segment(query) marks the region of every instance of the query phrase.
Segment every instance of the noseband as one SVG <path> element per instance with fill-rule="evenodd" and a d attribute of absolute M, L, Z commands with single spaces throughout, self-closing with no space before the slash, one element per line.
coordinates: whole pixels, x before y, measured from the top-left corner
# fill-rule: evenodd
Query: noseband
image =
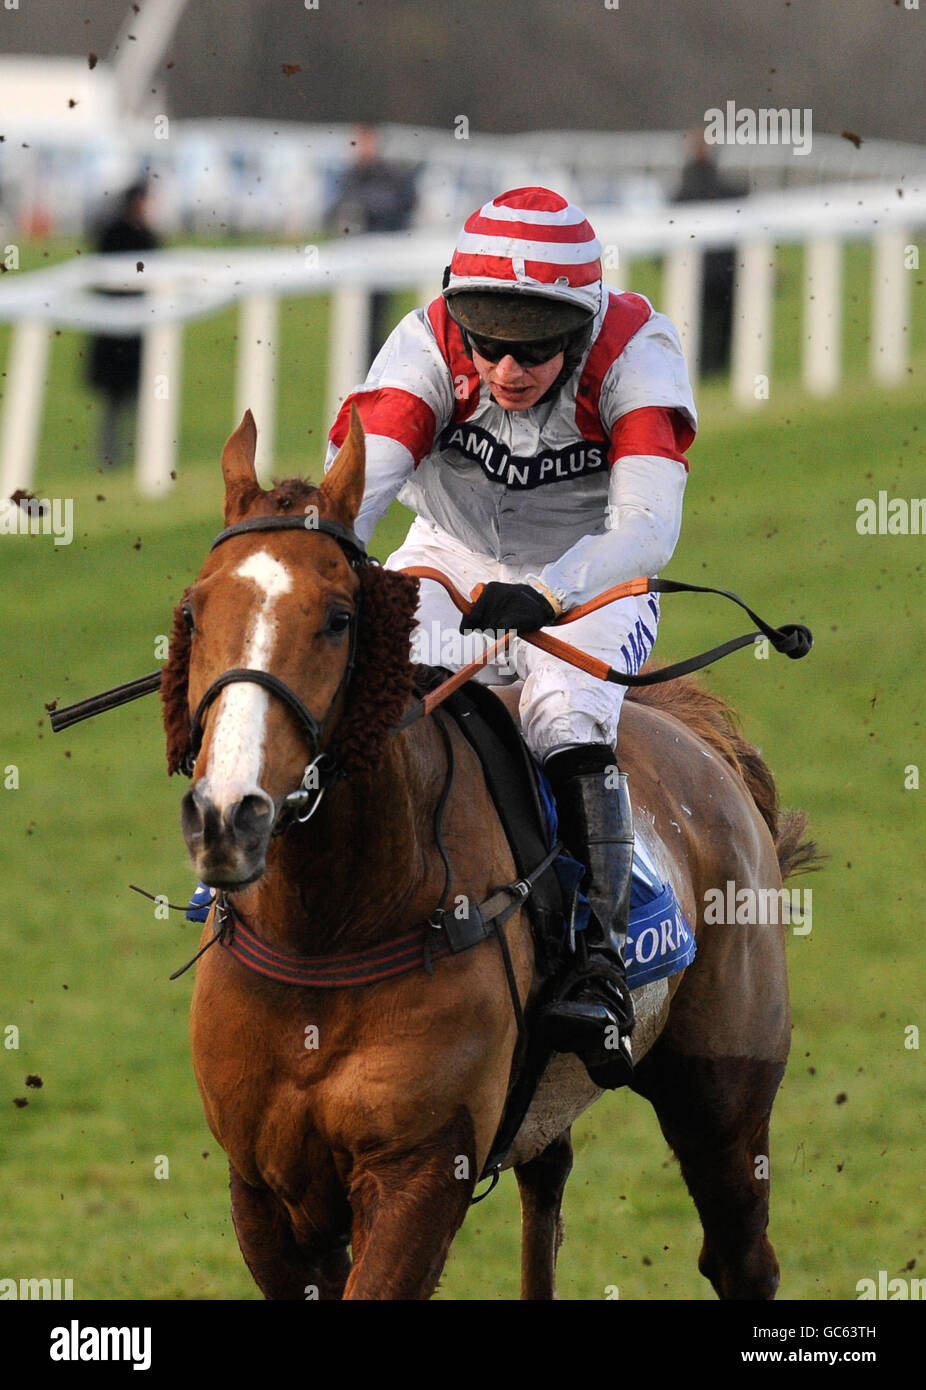
<path fill-rule="evenodd" d="M 182 764 L 182 772 L 191 777 L 202 745 L 205 715 L 219 694 L 230 685 L 244 682 L 260 685 L 286 704 L 305 736 L 313 755 L 306 767 L 299 787 L 284 797 L 277 811 L 272 834 L 281 834 L 295 821 L 306 822 L 317 808 L 326 788 L 338 773 L 337 759 L 321 748 L 338 699 L 349 683 L 355 665 L 359 593 L 350 619 L 348 661 L 324 719 L 319 722 L 296 693 L 273 673 L 253 668 L 232 668 L 222 674 L 207 688 L 191 720 L 190 744 Z M 365 547 L 352 530 L 335 521 L 288 515 L 252 518 L 238 523 L 222 531 L 213 542 L 211 551 L 233 537 L 252 533 L 292 530 L 327 533 L 340 543 L 353 569 L 371 562 Z"/>

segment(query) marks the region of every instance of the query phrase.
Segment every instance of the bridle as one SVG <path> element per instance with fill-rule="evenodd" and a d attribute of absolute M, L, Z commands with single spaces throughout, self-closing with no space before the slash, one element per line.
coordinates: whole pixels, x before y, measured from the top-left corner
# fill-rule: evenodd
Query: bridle
<path fill-rule="evenodd" d="M 350 618 L 348 658 L 343 674 L 326 713 L 319 722 L 301 698 L 284 682 L 272 673 L 254 668 L 230 668 L 208 685 L 191 719 L 190 742 L 181 764 L 181 771 L 191 777 L 202 745 L 204 734 L 204 720 L 209 708 L 223 690 L 234 683 L 252 683 L 261 686 L 285 704 L 305 736 L 312 754 L 298 787 L 283 796 L 277 806 L 272 835 L 280 835 L 294 823 L 305 823 L 315 813 L 328 786 L 342 774 L 336 755 L 322 748 L 340 697 L 350 682 L 356 659 L 359 601 L 359 593 Z M 337 522 L 313 516 L 267 516 L 248 519 L 226 528 L 214 540 L 209 553 L 231 538 L 252 533 L 297 530 L 327 534 L 339 542 L 353 569 L 372 563 L 364 545 L 353 530 Z"/>

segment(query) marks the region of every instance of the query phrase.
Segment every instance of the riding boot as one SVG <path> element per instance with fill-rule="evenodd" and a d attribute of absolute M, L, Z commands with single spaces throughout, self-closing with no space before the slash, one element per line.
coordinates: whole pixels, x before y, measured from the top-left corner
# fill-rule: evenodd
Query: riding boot
<path fill-rule="evenodd" d="M 553 788 L 560 820 L 560 835 L 567 848 L 588 870 L 582 887 L 592 907 L 589 925 L 578 937 L 577 961 L 554 1000 L 542 1011 L 541 1025 L 548 1040 L 557 1051 L 578 1053 L 596 1085 L 610 1090 L 631 1080 L 633 1063 L 629 1038 L 634 1025 L 634 1006 L 627 982 L 624 955 L 627 937 L 634 835 L 626 775 L 616 767 L 613 750 L 605 744 L 573 745 L 549 754 L 543 766 Z"/>

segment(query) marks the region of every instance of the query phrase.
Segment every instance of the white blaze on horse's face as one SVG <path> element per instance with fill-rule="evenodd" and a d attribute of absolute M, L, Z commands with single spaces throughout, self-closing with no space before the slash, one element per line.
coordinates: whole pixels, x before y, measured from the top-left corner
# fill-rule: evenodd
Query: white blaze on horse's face
<path fill-rule="evenodd" d="M 259 779 L 263 758 L 270 694 L 260 686 L 246 682 L 236 682 L 224 690 L 218 699 L 209 757 L 202 791 L 220 811 L 259 789 Z M 238 666 L 269 671 L 276 643 L 278 626 L 274 611 L 276 601 L 293 589 L 292 579 L 285 566 L 264 550 L 248 557 L 234 572 L 235 576 L 251 581 L 258 591 L 259 598 L 253 609 L 243 652 Z"/>

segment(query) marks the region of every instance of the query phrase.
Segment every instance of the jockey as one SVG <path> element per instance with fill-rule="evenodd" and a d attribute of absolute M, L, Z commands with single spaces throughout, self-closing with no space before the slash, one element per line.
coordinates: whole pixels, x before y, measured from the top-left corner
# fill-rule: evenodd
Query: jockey
<path fill-rule="evenodd" d="M 535 631 L 620 581 L 661 571 L 676 546 L 696 413 L 676 329 L 642 296 L 603 288 L 600 245 L 582 211 L 551 190 L 532 186 L 507 192 L 487 203 L 467 220 L 444 276 L 443 295 L 402 319 L 380 350 L 364 383 L 347 398 L 331 431 L 328 465 L 347 434 L 351 402 L 356 402 L 366 432 L 367 482 L 355 530 L 365 542 L 395 496 L 417 514 L 403 544 L 385 562 L 390 569 L 427 565 L 442 571 L 464 593 L 486 586 L 463 622 L 442 586 L 422 579 L 415 643 L 419 660 L 458 669 L 473 656 L 460 650 L 460 632 Z M 523 734 L 556 794 L 563 841 L 588 870 L 583 886 L 593 909 L 580 962 L 541 1019 L 555 1050 L 579 1053 L 597 1085 L 615 1087 L 630 1079 L 633 1008 L 623 959 L 628 923 L 633 834 L 629 794 L 614 751 L 624 687 L 602 681 L 513 638 L 518 673 L 525 680 L 519 704 Z M 646 595 L 616 601 L 570 624 L 569 642 L 624 672 L 637 672 L 653 648 L 659 616 L 658 597 Z M 511 670 L 489 667 L 483 677 L 500 684 Z"/>

